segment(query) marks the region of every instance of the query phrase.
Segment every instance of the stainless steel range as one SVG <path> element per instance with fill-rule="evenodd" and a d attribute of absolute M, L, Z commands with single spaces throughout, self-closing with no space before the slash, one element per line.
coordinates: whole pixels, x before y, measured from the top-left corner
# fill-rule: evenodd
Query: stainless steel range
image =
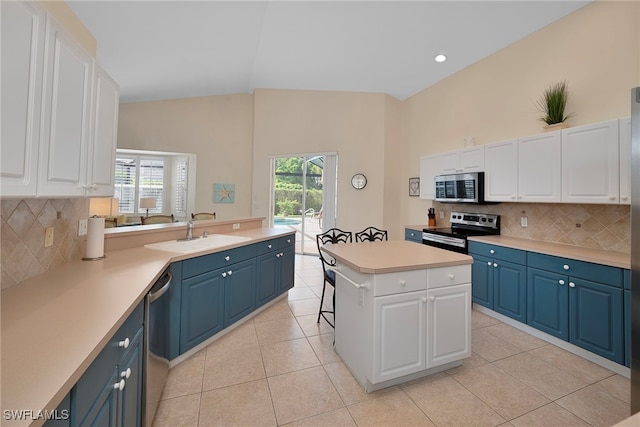
<path fill-rule="evenodd" d="M 492 235 L 500 235 L 500 215 L 476 213 L 451 212 L 450 217 L 451 228 L 427 228 L 423 229 L 422 240 L 424 244 L 461 253 L 468 254 L 468 236 Z"/>

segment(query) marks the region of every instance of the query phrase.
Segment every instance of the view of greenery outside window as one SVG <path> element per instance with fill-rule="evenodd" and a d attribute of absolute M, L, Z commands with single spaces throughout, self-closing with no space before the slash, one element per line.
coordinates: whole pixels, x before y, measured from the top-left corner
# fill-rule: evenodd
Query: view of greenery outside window
<path fill-rule="evenodd" d="M 312 161 L 316 160 L 321 163 L 321 159 L 307 159 L 302 157 L 278 158 L 276 162 L 275 179 L 275 207 L 274 212 L 275 216 L 283 217 L 302 216 L 303 184 L 303 171 L 305 161 L 306 163 L 306 193 L 305 210 L 318 213 L 322 207 L 322 191 L 323 187 L 322 178 L 323 168 Z"/>

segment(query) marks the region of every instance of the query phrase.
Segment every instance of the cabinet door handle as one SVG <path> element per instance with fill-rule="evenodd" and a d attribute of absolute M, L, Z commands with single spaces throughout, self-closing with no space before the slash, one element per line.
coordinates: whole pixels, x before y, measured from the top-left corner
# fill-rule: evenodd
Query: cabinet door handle
<path fill-rule="evenodd" d="M 492 262 L 490 261 L 486 263 L 489 265 L 487 266 L 491 266 L 492 264 Z"/>
<path fill-rule="evenodd" d="M 227 274 L 230 276 L 232 275 L 232 271 L 230 269 Z"/>
<path fill-rule="evenodd" d="M 225 272 L 223 272 L 222 275 L 223 279 L 225 277 L 227 277 L 227 273 Z"/>
<path fill-rule="evenodd" d="M 120 378 L 126 379 L 130 378 L 131 374 L 131 368 L 127 368 L 127 370 L 126 371 L 122 371 L 120 375 L 122 377 Z"/>
<path fill-rule="evenodd" d="M 122 348 L 127 349 L 130 343 L 130 342 L 129 338 L 125 338 L 125 340 L 119 342 L 118 345 L 120 347 L 124 347 Z"/>
<path fill-rule="evenodd" d="M 575 283 L 571 282 L 569 282 L 569 286 L 572 288 L 574 288 L 576 286 Z"/>
<path fill-rule="evenodd" d="M 225 260 L 228 261 L 230 260 L 230 256 L 225 256 Z"/>
<path fill-rule="evenodd" d="M 495 268 L 499 266 L 498 265 L 497 263 L 493 263 L 493 267 Z"/>
<path fill-rule="evenodd" d="M 609 198 L 609 200 L 613 200 L 612 201 L 616 199 L 617 198 L 613 195 L 610 195 Z"/>
<path fill-rule="evenodd" d="M 282 257 L 284 255 L 282 251 L 279 255 Z"/>
<path fill-rule="evenodd" d="M 436 296 L 430 296 L 429 299 L 431 302 L 434 302 L 436 298 L 434 297 Z"/>
<path fill-rule="evenodd" d="M 122 391 L 124 389 L 125 385 L 125 381 L 126 380 L 122 379 L 121 380 L 113 385 L 113 389 Z"/>
<path fill-rule="evenodd" d="M 565 270 L 569 270 L 570 268 L 570 266 L 566 264 L 564 266 L 563 264 L 563 269 Z"/>
<path fill-rule="evenodd" d="M 279 258 L 280 257 L 280 253 L 277 253 L 276 256 L 276 258 Z"/>
<path fill-rule="evenodd" d="M 424 304 L 425 303 L 429 300 L 425 297 L 422 297 L 421 300 Z"/>
<path fill-rule="evenodd" d="M 564 280 L 560 280 L 558 281 L 559 285 L 564 285 L 565 283 L 565 281 Z"/>

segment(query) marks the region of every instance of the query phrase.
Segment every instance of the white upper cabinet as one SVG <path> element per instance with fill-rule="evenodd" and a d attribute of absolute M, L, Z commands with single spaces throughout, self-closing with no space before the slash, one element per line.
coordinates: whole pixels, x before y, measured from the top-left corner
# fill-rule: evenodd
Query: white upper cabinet
<path fill-rule="evenodd" d="M 620 176 L 620 204 L 631 204 L 631 167 L 630 163 L 631 157 L 631 121 L 630 117 L 619 119 L 619 154 Z"/>
<path fill-rule="evenodd" d="M 560 131 L 556 131 L 518 139 L 518 193 L 517 200 L 524 202 L 558 202 L 562 201 L 561 170 L 561 136 Z"/>
<path fill-rule="evenodd" d="M 1 81 L 2 94 L 1 101 L 1 119 L 0 194 L 11 197 L 24 196 L 35 196 L 37 181 L 39 132 L 41 113 L 43 66 L 44 62 L 45 12 L 33 3 L 2 1 L 0 5 L 1 13 L 1 50 L 2 54 Z"/>
<path fill-rule="evenodd" d="M 117 144 L 117 132 L 119 101 L 119 86 L 103 69 L 96 65 L 92 106 L 93 106 L 90 142 L 89 149 L 89 159 L 87 173 L 87 196 L 113 196 L 115 179 L 115 159 Z"/>
<path fill-rule="evenodd" d="M 459 172 L 481 172 L 485 170 L 485 148 L 484 144 L 479 146 L 474 146 L 465 148 L 459 151 L 460 155 L 460 168 Z"/>
<path fill-rule="evenodd" d="M 485 145 L 485 200 L 499 202 L 506 201 L 513 202 L 517 201 L 518 187 L 518 140 L 514 139 Z"/>
<path fill-rule="evenodd" d="M 562 130 L 562 201 L 572 203 L 603 203 L 614 204 L 619 202 L 620 177 L 619 172 L 619 158 L 618 119 L 606 122 Z"/>
<path fill-rule="evenodd" d="M 38 179 L 38 196 L 84 196 L 90 121 L 90 107 L 93 72 L 93 58 L 75 42 L 54 19 L 48 16 L 45 49 L 45 63 L 43 93 L 44 100 L 43 121 L 40 149 L 40 163 Z"/>

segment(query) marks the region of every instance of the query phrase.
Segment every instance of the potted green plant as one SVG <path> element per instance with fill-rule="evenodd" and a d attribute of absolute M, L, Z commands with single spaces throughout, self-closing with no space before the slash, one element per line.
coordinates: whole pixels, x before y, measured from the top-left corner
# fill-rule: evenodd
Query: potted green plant
<path fill-rule="evenodd" d="M 565 115 L 565 110 L 568 97 L 568 86 L 565 80 L 551 85 L 547 87 L 537 103 L 538 108 L 544 115 L 539 119 L 547 124 L 546 129 L 555 129 L 567 127 L 564 123 L 572 114 Z"/>

